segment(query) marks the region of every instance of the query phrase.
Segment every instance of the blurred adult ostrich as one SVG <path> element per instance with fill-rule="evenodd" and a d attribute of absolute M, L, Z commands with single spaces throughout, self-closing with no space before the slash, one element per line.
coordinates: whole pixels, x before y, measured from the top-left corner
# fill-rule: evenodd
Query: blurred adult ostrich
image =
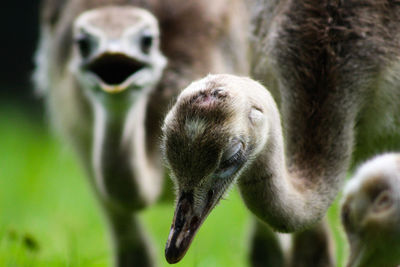
<path fill-rule="evenodd" d="M 45 95 L 50 115 L 54 124 L 72 144 L 79 156 L 108 220 L 116 251 L 115 263 L 119 266 L 150 266 L 154 264 L 146 239 L 137 217 L 136 212 L 157 200 L 163 186 L 163 170 L 160 163 L 159 146 L 160 125 L 170 99 L 174 96 L 192 80 L 211 72 L 246 72 L 245 16 L 231 15 L 244 13 L 240 1 L 216 0 L 189 1 L 171 0 L 142 1 L 138 0 L 48 0 L 43 2 L 41 21 L 41 37 L 36 57 L 37 67 L 34 77 L 39 92 Z"/>
<path fill-rule="evenodd" d="M 400 1 L 382 1 L 348 0 L 344 1 L 318 0 L 287 1 L 283 0 L 249 0 L 252 11 L 252 77 L 262 82 L 271 92 L 278 104 L 283 126 L 282 133 L 274 126 L 267 132 L 278 131 L 285 143 L 282 148 L 271 143 L 267 154 L 281 149 L 282 157 L 272 158 L 251 150 L 259 146 L 258 142 L 249 147 L 250 140 L 258 140 L 255 136 L 248 137 L 247 132 L 223 132 L 225 123 L 231 125 L 233 129 L 238 129 L 243 125 L 239 121 L 231 123 L 230 119 L 236 118 L 237 112 L 233 111 L 224 118 L 213 119 L 209 114 L 225 114 L 213 106 L 214 100 L 218 98 L 218 93 L 209 95 L 206 90 L 216 87 L 199 84 L 187 90 L 187 95 L 206 99 L 204 107 L 185 106 L 186 98 L 182 96 L 171 113 L 170 119 L 165 121 L 164 143 L 166 158 L 176 179 L 179 197 L 170 236 L 167 243 L 167 253 L 172 261 L 177 261 L 183 256 L 198 228 L 230 184 L 238 178 L 239 188 L 247 207 L 262 220 L 280 231 L 293 232 L 308 227 L 321 219 L 337 194 L 353 157 L 353 162 L 358 162 L 378 152 L 390 149 L 399 149 L 400 102 Z M 185 139 L 186 133 L 198 133 L 208 125 L 213 125 L 224 133 L 221 139 L 227 141 L 223 145 L 210 134 L 211 130 L 204 133 L 204 139 Z M 185 125 L 183 112 L 205 120 L 190 124 L 186 129 L 177 127 Z M 223 167 L 233 170 L 222 174 L 225 178 L 212 182 L 210 177 L 219 176 L 215 172 Z M 202 162 L 204 168 L 183 171 L 183 165 L 189 170 L 192 162 L 198 156 L 196 162 Z M 185 153 L 192 144 L 197 144 L 197 153 Z M 208 115 L 203 114 L 201 108 L 210 107 Z M 206 160 L 200 155 L 209 152 L 210 159 Z M 169 146 L 175 142 L 185 144 L 181 146 Z M 220 92 L 224 91 L 223 81 Z M 176 125 L 175 131 L 169 126 Z M 192 184 L 187 181 L 199 181 Z"/>
<path fill-rule="evenodd" d="M 342 222 L 344 226 L 350 246 L 350 257 L 348 267 L 376 267 L 380 266 L 393 267 L 400 265 L 400 154 L 392 153 L 378 156 L 366 162 L 359 168 L 354 177 L 348 183 L 345 188 L 342 203 Z"/>

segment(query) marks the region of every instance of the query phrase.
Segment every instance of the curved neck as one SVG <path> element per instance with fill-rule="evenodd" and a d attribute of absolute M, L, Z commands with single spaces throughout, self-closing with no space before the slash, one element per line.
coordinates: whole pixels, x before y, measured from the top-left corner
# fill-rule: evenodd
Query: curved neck
<path fill-rule="evenodd" d="M 247 207 L 261 219 L 277 230 L 287 232 L 294 231 L 309 226 L 323 217 L 327 209 L 334 199 L 345 176 L 349 154 L 350 143 L 342 145 L 334 145 L 327 140 L 323 143 L 316 139 L 316 135 L 297 133 L 288 129 L 287 139 L 298 139 L 300 142 L 288 142 L 289 149 L 285 150 L 282 127 L 278 110 L 271 96 L 266 107 L 269 126 L 268 138 L 262 150 L 241 177 L 239 181 L 240 190 Z M 302 143 L 301 139 L 306 139 L 311 146 L 308 153 L 295 154 L 303 148 L 297 146 Z M 330 153 L 338 155 L 338 158 L 333 158 Z M 316 131 L 321 131 L 316 124 Z M 327 149 L 333 150 L 328 154 Z M 325 135 L 330 139 L 329 133 Z M 318 148 L 320 146 L 325 149 Z"/>

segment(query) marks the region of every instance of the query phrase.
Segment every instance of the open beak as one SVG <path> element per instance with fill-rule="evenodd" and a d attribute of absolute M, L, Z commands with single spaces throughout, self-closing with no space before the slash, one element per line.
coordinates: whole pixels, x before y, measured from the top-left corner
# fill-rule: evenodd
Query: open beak
<path fill-rule="evenodd" d="M 211 190 L 207 196 L 207 202 L 200 212 L 195 213 L 194 209 L 193 192 L 183 192 L 180 196 L 176 208 L 171 228 L 165 250 L 165 256 L 167 261 L 171 264 L 179 262 L 184 257 L 195 235 L 202 224 L 207 217 L 213 206 L 212 204 L 213 194 Z"/>
<path fill-rule="evenodd" d="M 94 59 L 89 62 L 86 66 L 87 70 L 92 73 L 100 84 L 100 88 L 106 92 L 111 93 L 117 93 L 123 91 L 128 88 L 131 84 L 135 74 L 147 66 L 147 64 L 127 55 L 123 53 L 111 53 L 107 52 L 102 54 L 101 54 Z"/>

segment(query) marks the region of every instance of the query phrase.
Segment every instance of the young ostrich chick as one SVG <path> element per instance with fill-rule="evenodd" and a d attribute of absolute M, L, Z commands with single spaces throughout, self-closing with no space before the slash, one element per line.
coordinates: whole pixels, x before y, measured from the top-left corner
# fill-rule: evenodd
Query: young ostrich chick
<path fill-rule="evenodd" d="M 165 160 L 171 170 L 173 179 L 177 187 L 178 200 L 172 225 L 166 248 L 166 255 L 169 262 L 177 262 L 183 257 L 199 228 L 211 211 L 231 186 L 237 183 L 246 206 L 260 219 L 279 231 L 295 231 L 311 225 L 322 217 L 338 190 L 343 169 L 340 155 L 329 157 L 329 169 L 322 168 L 321 163 L 327 163 L 324 158 L 316 161 L 313 169 L 299 169 L 288 166 L 279 112 L 274 100 L 268 91 L 258 83 L 248 78 L 242 78 L 230 75 L 211 75 L 201 80 L 193 83 L 183 91 L 166 117 L 163 128 L 163 148 Z M 343 150 L 338 139 L 336 145 L 337 152 Z"/>
<path fill-rule="evenodd" d="M 163 145 L 166 162 L 172 172 L 172 177 L 178 189 L 178 201 L 173 222 L 166 249 L 166 255 L 169 262 L 177 262 L 183 257 L 200 225 L 231 186 L 237 182 L 242 196 L 248 208 L 260 218 L 279 229 L 289 231 L 311 223 L 325 211 L 324 206 L 330 197 L 329 189 L 334 186 L 330 180 L 304 184 L 290 177 L 290 172 L 286 170 L 283 139 L 279 112 L 273 98 L 263 86 L 253 80 L 229 75 L 211 75 L 201 80 L 193 83 L 182 92 L 176 103 L 166 117 L 163 128 Z"/>
<path fill-rule="evenodd" d="M 348 183 L 345 188 L 342 203 L 342 222 L 344 226 L 350 246 L 350 257 L 348 267 L 395 267 L 400 265 L 400 154 L 385 154 L 376 157 L 368 161 L 359 168 L 354 177 Z"/>
<path fill-rule="evenodd" d="M 135 213 L 157 200 L 163 185 L 163 171 L 159 149 L 160 125 L 170 99 L 192 80 L 203 76 L 209 72 L 246 72 L 246 61 L 240 51 L 245 51 L 244 24 L 239 22 L 244 18 L 231 16 L 238 8 L 238 0 L 226 6 L 225 0 L 190 1 L 184 3 L 179 0 L 144 1 L 138 0 L 74 0 L 70 1 L 48 0 L 43 4 L 41 38 L 37 54 L 36 85 L 45 96 L 53 122 L 73 145 L 88 173 L 90 181 L 108 220 L 116 251 L 115 263 L 119 266 L 152 266 L 154 258 L 150 253 L 146 237 Z M 213 9 L 209 10 L 209 2 L 213 3 Z"/>

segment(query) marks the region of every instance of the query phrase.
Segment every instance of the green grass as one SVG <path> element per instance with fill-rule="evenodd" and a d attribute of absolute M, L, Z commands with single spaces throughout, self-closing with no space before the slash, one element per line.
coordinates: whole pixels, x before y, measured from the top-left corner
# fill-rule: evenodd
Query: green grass
<path fill-rule="evenodd" d="M 34 121 L 17 109 L 2 107 L 0 113 L 0 266 L 108 266 L 111 261 L 111 254 L 107 235 L 100 211 L 91 193 L 82 171 L 75 159 L 73 153 L 49 133 L 47 128 Z M 184 259 L 177 266 L 247 266 L 248 241 L 251 224 L 250 217 L 235 189 L 211 214 L 201 229 Z M 157 250 L 159 266 L 168 266 L 163 256 L 163 251 L 173 214 L 173 204 L 163 203 L 152 207 L 141 214 Z M 339 267 L 342 263 L 347 256 L 338 216 L 337 203 L 330 210 L 328 215 L 334 234 Z"/>

